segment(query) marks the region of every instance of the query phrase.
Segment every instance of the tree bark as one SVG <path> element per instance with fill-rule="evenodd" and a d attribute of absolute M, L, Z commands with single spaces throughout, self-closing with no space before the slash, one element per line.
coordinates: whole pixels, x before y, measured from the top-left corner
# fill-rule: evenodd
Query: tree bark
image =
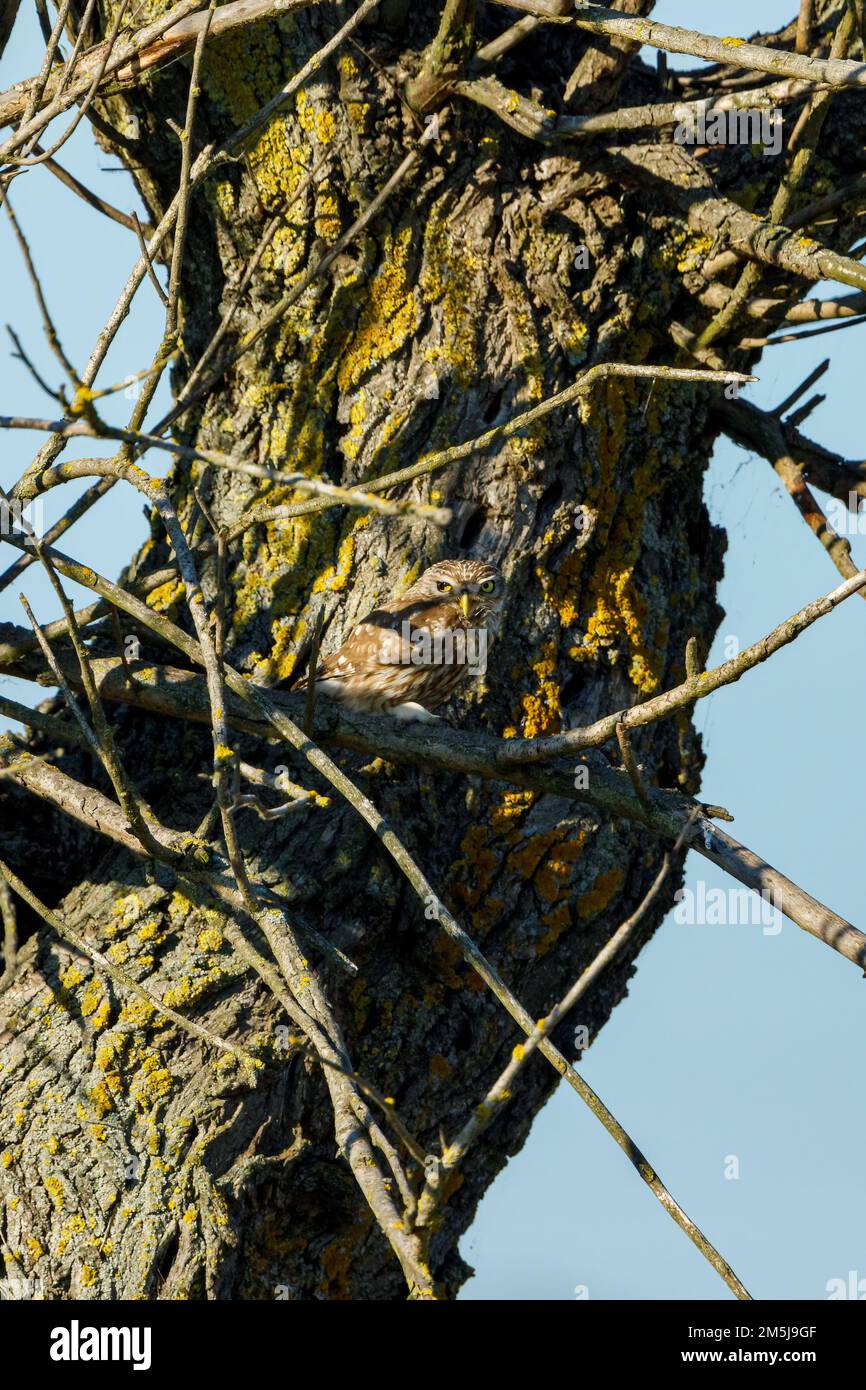
<path fill-rule="evenodd" d="M 18 11 L 20 0 L 0 0 L 0 57 L 3 54 L 14 24 Z"/>
<path fill-rule="evenodd" d="M 150 1013 L 40 926 L 2 1000 L 9 1055 L 0 1077 L 6 1275 L 38 1278 L 50 1298 L 403 1299 L 404 1277 L 335 1144 L 333 1117 L 320 1065 L 285 1039 L 278 1004 L 234 955 L 217 914 L 147 874 L 140 860 L 89 835 L 74 843 L 55 825 L 59 854 L 53 901 L 66 920 L 161 997 L 262 1056 L 268 1066 L 254 1090 L 206 1047 Z M 594 361 L 677 361 L 665 324 L 682 318 L 698 331 L 708 316 L 688 288 L 706 244 L 662 196 L 625 183 L 598 142 L 541 149 L 468 103 L 452 102 L 423 159 L 366 232 L 230 372 L 184 428 L 184 441 L 352 485 L 474 434 L 557 391 Z M 706 419 L 716 390 L 620 380 L 499 447 L 413 485 L 410 496 L 454 509 L 445 534 L 416 520 L 336 509 L 250 529 L 228 555 L 229 658 L 259 683 L 291 682 L 301 671 L 320 612 L 328 651 L 378 602 L 444 555 L 489 557 L 507 576 L 507 616 L 485 678 L 453 707 L 453 722 L 520 739 L 589 721 L 681 680 L 690 636 L 705 659 L 718 624 L 724 538 L 705 512 L 701 482 L 714 437 Z M 288 748 L 240 737 L 241 757 L 331 796 L 331 803 L 274 822 L 236 816 L 250 874 L 281 894 L 339 1019 L 356 1069 L 385 1093 L 428 1151 L 459 1130 L 519 1041 L 516 1028 L 412 894 L 368 828 Z M 335 756 L 389 819 L 454 912 L 532 1014 L 542 1017 L 647 891 L 666 848 L 633 824 L 607 823 L 574 803 L 342 753 Z M 401 93 L 434 36 L 440 7 L 391 5 L 306 86 L 239 161 L 225 167 L 194 195 L 182 278 L 183 345 L 174 385 L 180 386 L 217 324 L 270 216 L 286 209 L 234 323 L 237 344 L 363 209 L 398 165 L 418 131 Z M 240 126 L 333 32 L 346 7 L 326 5 L 212 40 L 206 48 L 195 148 Z M 194 828 L 211 803 L 207 733 L 124 708 L 113 720 L 126 765 L 165 824 Z M 489 1183 L 521 1145 L 559 1078 L 539 1056 L 524 1071 L 518 1092 L 467 1159 L 431 1245 L 431 1272 L 449 1297 L 469 1273 L 456 1247 Z M 181 145 L 167 122 L 183 124 L 190 60 L 154 73 L 98 110 L 135 148 L 124 152 L 155 222 L 177 189 Z M 220 525 L 233 525 L 251 500 L 298 501 L 293 488 L 194 464 L 173 470 L 171 496 L 193 528 L 197 486 Z M 634 749 L 649 783 L 695 793 L 703 764 L 700 739 L 684 717 L 641 730 Z M 583 36 L 539 30 L 511 53 L 500 74 L 510 87 L 560 90 L 591 46 Z M 570 1057 L 577 1023 L 593 1038 L 625 993 L 637 953 L 668 908 L 677 879 L 634 943 L 555 1039 Z M 34 855 L 35 802 L 0 782 L 2 810 L 20 823 L 8 856 L 24 879 L 52 877 Z M 769 162 L 731 151 L 722 166 L 728 192 L 758 181 L 757 200 L 772 186 Z M 130 578 L 171 563 L 157 519 L 150 541 L 131 563 Z M 654 99 L 649 70 L 615 66 L 626 104 Z M 149 603 L 185 623 L 182 589 L 167 583 Z M 316 947 L 316 931 L 359 967 L 353 980 Z M 502 31 L 509 17 L 482 6 L 480 38 Z M 327 153 L 330 159 L 310 187 L 286 208 L 305 174 Z M 202 573 L 206 598 L 215 599 L 215 560 Z M 72 752 L 60 766 L 80 772 L 85 758 Z"/>

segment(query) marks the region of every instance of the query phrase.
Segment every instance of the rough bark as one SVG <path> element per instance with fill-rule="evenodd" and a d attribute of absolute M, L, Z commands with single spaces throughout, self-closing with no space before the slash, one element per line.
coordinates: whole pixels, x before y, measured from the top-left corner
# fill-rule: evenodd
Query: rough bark
<path fill-rule="evenodd" d="M 0 56 L 2 56 L 12 30 L 19 7 L 20 0 L 0 0 Z"/>
<path fill-rule="evenodd" d="M 65 828 L 25 796 L 0 782 L 0 808 L 20 826 L 6 853 L 69 921 L 161 995 L 267 1059 L 265 1076 L 253 1090 L 212 1053 L 126 998 L 42 928 L 31 939 L 3 1005 L 8 1053 L 0 1076 L 4 1254 L 9 1275 L 39 1277 L 50 1297 L 403 1298 L 404 1279 L 334 1143 L 333 1118 L 320 1068 L 299 1050 L 281 1050 L 280 1009 L 231 953 L 217 914 L 147 876 L 130 854 Z M 594 360 L 676 361 L 665 326 L 673 318 L 698 329 L 708 316 L 688 290 L 708 244 L 660 194 L 624 185 L 598 144 L 542 151 L 479 109 L 455 103 L 431 152 L 366 234 L 224 380 L 184 438 L 345 483 L 368 478 L 482 429 L 563 386 Z M 454 707 L 453 721 L 521 738 L 588 721 L 682 679 L 689 636 L 706 656 L 721 614 L 715 599 L 725 542 L 705 511 L 701 482 L 711 446 L 710 391 L 622 381 L 501 448 L 415 486 L 413 496 L 455 509 L 446 535 L 415 522 L 335 510 L 251 530 L 229 556 L 231 659 L 263 683 L 292 679 L 323 609 L 328 650 L 380 599 L 443 554 L 489 556 L 508 576 L 508 615 L 486 679 Z M 282 894 L 299 929 L 314 928 L 358 963 L 354 981 L 310 946 L 309 959 L 334 1003 L 358 1071 L 389 1096 L 426 1148 L 454 1134 L 519 1040 L 513 1025 L 420 906 L 353 810 L 334 799 L 281 822 L 238 817 L 250 873 Z M 557 799 L 341 754 L 340 761 L 397 827 L 441 893 L 528 1008 L 541 1017 L 641 899 L 665 849 L 633 825 L 609 823 Z M 237 342 L 362 209 L 398 164 L 415 129 L 398 94 L 433 35 L 439 8 L 390 4 L 354 47 L 318 75 L 247 153 L 194 196 L 185 263 L 182 379 L 211 335 L 267 220 L 327 148 L 328 169 L 285 217 L 238 315 Z M 207 48 L 197 142 L 222 137 L 250 116 L 335 29 L 332 6 L 214 40 Z M 207 734 L 126 709 L 114 721 L 128 768 L 168 825 L 195 827 L 211 801 Z M 452 1295 L 468 1273 L 456 1246 L 487 1186 L 520 1145 L 558 1078 L 535 1057 L 515 1097 L 470 1156 L 431 1248 L 433 1274 Z M 189 67 L 185 60 L 99 108 L 136 149 L 129 161 L 155 220 L 178 186 L 179 145 L 166 120 L 182 123 Z M 512 87 L 560 90 L 589 46 L 585 38 L 540 30 L 510 54 L 500 74 Z M 702 763 L 700 740 L 685 719 L 647 728 L 634 742 L 649 781 L 696 792 Z M 182 516 L 191 516 L 195 483 L 223 524 L 263 491 L 259 479 L 177 468 L 171 489 Z M 637 951 L 658 923 L 662 909 L 556 1039 L 569 1055 L 576 1022 L 595 1034 L 624 995 Z M 757 205 L 771 187 L 771 161 L 732 150 L 718 166 L 727 191 L 752 187 Z M 243 758 L 325 791 L 286 748 L 240 739 Z M 137 575 L 170 561 L 157 521 L 131 571 Z M 652 76 L 635 68 L 625 79 L 628 102 L 653 99 Z M 169 583 L 149 600 L 182 622 L 182 593 Z M 507 14 L 483 14 L 482 37 L 501 31 Z M 272 486 L 268 501 L 296 500 L 290 489 Z M 80 753 L 60 765 L 81 772 Z"/>

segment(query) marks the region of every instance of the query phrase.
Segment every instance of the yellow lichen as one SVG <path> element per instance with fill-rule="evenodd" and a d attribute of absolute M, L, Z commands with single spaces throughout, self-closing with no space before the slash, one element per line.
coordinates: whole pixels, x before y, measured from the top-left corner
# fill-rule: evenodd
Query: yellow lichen
<path fill-rule="evenodd" d="M 615 868 L 599 874 L 592 888 L 579 898 L 577 904 L 578 915 L 585 920 L 603 911 L 609 904 L 623 883 L 625 875 L 623 869 Z"/>
<path fill-rule="evenodd" d="M 372 367 L 380 364 L 399 351 L 415 331 L 418 321 L 418 309 L 408 262 L 415 235 L 415 227 L 408 223 L 396 233 L 388 232 L 384 238 L 382 264 L 365 288 L 365 302 L 357 328 L 338 371 L 337 380 L 341 391 L 349 392 Z"/>
<path fill-rule="evenodd" d="M 217 951 L 221 949 L 223 942 L 223 938 L 222 931 L 217 927 L 209 927 L 199 934 L 197 940 L 197 944 L 200 950 L 205 951 Z"/>
<path fill-rule="evenodd" d="M 457 386 L 467 387 L 475 380 L 478 366 L 477 327 L 473 307 L 483 304 L 489 280 L 482 256 L 465 244 L 457 244 L 449 220 L 441 212 L 434 212 L 426 227 L 420 284 L 425 305 L 441 307 L 441 343 L 428 348 L 425 353 L 426 360 L 452 378 Z"/>
<path fill-rule="evenodd" d="M 100 1030 L 106 1026 L 109 1020 L 110 1012 L 110 1003 L 102 983 L 97 979 L 92 979 L 83 994 L 80 1005 L 82 1015 L 90 1020 L 92 1025 L 96 1030 Z"/>
<path fill-rule="evenodd" d="M 119 1016 L 120 1021 L 141 1027 L 145 1026 L 150 1023 L 154 1015 L 154 1009 L 146 1000 L 136 997 L 124 1004 Z"/>
<path fill-rule="evenodd" d="M 147 606 L 157 613 L 164 613 L 185 596 L 185 586 L 182 580 L 169 580 L 153 589 L 146 597 Z"/>
<path fill-rule="evenodd" d="M 44 1186 L 50 1197 L 52 1204 L 57 1210 L 61 1209 L 64 1203 L 65 1197 L 63 1186 L 59 1178 L 52 1175 L 44 1179 Z"/>
<path fill-rule="evenodd" d="M 532 738 L 559 731 L 561 724 L 561 706 L 559 685 L 555 678 L 557 659 L 556 642 L 549 641 L 544 644 L 540 658 L 531 664 L 531 668 L 537 679 L 538 685 L 535 691 L 522 695 L 523 714 L 523 733 L 526 738 Z"/>
<path fill-rule="evenodd" d="M 130 1087 L 130 1095 L 138 1107 L 142 1109 L 150 1108 L 155 1103 L 166 1098 L 170 1092 L 173 1084 L 171 1075 L 167 1069 L 161 1066 L 156 1055 L 150 1054 L 143 1062 Z"/>

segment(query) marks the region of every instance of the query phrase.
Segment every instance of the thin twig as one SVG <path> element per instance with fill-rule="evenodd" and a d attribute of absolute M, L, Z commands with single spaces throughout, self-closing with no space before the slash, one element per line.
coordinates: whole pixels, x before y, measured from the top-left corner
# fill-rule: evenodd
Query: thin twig
<path fill-rule="evenodd" d="M 342 746 L 400 763 L 421 763 L 429 768 L 487 778 L 592 804 L 604 815 L 636 820 L 673 841 L 678 837 L 689 805 L 674 793 L 651 789 L 652 815 L 640 804 L 626 774 L 594 768 L 590 785 L 575 792 L 573 753 L 564 749 L 565 762 L 516 763 L 514 741 L 463 735 L 437 727 L 435 735 L 381 719 L 365 719 L 340 710 L 330 702 L 320 735 Z M 703 819 L 692 846 L 756 892 L 771 886 L 776 905 L 796 924 L 866 970 L 866 936 L 728 836 L 722 856 L 713 840 L 714 828 Z M 202 679 L 188 672 L 168 672 L 163 680 L 157 667 L 137 674 L 136 692 L 130 697 L 123 682 L 119 661 L 94 660 L 103 698 L 135 704 L 170 717 L 211 721 Z M 100 594 L 175 647 L 196 664 L 204 664 L 196 642 L 177 625 L 92 569 L 52 550 L 52 562 L 64 574 Z M 225 672 L 231 689 L 247 706 L 254 697 L 264 701 L 252 717 L 235 703 L 229 709 L 232 726 L 267 737 L 286 737 L 277 714 L 282 707 L 302 708 L 299 697 L 271 695 L 267 698 L 230 667 Z M 115 690 L 109 677 L 112 665 L 120 676 Z M 685 693 L 686 706 L 696 698 L 689 688 Z M 12 669 L 21 671 L 21 661 L 12 656 Z M 538 741 L 546 759 L 548 739 Z M 75 671 L 67 667 L 67 679 L 75 682 Z M 304 753 L 309 742 L 299 730 Z M 715 814 L 714 808 L 703 807 L 704 816 Z M 11 645 L 14 653 L 21 645 L 20 639 Z"/>
<path fill-rule="evenodd" d="M 486 1130 L 505 1105 L 513 1098 L 516 1081 L 541 1040 L 550 1036 L 567 1015 L 589 991 L 634 937 L 652 905 L 657 899 L 686 841 L 689 820 L 672 851 L 664 855 L 662 865 L 653 883 L 636 909 L 618 928 L 564 996 L 536 1026 L 535 1032 L 522 1044 L 516 1046 L 508 1063 L 454 1140 L 444 1147 L 441 1158 L 427 1166 L 427 1181 L 418 1201 L 418 1225 L 430 1225 L 446 1199 L 447 1179 L 461 1164 L 469 1148 Z"/>
<path fill-rule="evenodd" d="M 307 684 L 305 699 L 304 730 L 308 735 L 312 736 L 314 725 L 314 715 L 317 687 L 317 676 L 319 661 L 319 654 L 325 622 L 325 609 L 323 605 L 317 617 L 309 654 Z"/>
<path fill-rule="evenodd" d="M 134 229 L 136 233 L 142 255 L 145 261 L 148 275 L 164 307 L 168 307 L 168 298 L 157 278 L 151 256 L 140 221 L 136 213 L 133 213 L 132 217 Z"/>

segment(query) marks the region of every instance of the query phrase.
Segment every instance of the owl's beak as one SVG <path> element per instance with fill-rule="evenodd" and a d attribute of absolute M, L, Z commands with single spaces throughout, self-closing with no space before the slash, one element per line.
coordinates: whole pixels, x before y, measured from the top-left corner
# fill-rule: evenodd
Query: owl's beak
<path fill-rule="evenodd" d="M 460 596 L 458 602 L 460 608 L 465 618 L 469 618 L 471 613 L 472 601 L 472 597 L 468 592 L 463 592 Z"/>

